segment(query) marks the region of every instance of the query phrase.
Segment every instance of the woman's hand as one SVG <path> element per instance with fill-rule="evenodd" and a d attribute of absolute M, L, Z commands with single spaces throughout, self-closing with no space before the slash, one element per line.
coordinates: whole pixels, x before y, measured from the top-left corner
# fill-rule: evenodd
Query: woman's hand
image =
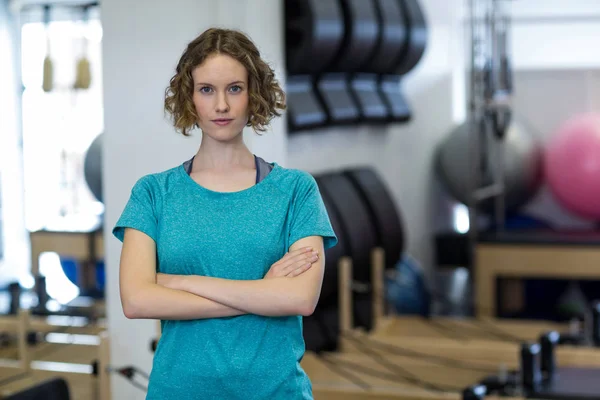
<path fill-rule="evenodd" d="M 318 253 L 309 247 L 307 247 L 286 253 L 283 258 L 273 264 L 263 279 L 282 277 L 294 277 L 300 275 L 311 267 L 314 262 L 318 260 Z"/>

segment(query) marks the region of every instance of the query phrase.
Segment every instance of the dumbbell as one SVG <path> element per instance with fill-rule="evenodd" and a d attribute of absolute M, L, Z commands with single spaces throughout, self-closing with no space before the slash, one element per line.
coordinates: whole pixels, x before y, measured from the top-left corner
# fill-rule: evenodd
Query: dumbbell
<path fill-rule="evenodd" d="M 553 380 L 556 369 L 555 349 L 561 340 L 561 335 L 555 331 L 551 331 L 541 335 L 539 340 L 541 348 L 541 361 L 540 359 L 542 378 L 546 380 Z"/>
<path fill-rule="evenodd" d="M 552 380 L 556 371 L 556 365 L 555 350 L 557 345 L 562 344 L 567 344 L 580 345 L 586 341 L 585 336 L 580 334 L 571 334 L 559 333 L 555 331 L 551 331 L 542 334 L 539 339 L 540 347 L 541 345 L 540 367 L 543 379 L 548 380 Z M 593 341 L 596 343 L 598 332 L 598 320 L 597 311 L 594 312 Z"/>
<path fill-rule="evenodd" d="M 592 342 L 595 347 L 600 347 L 600 301 L 597 300 L 592 303 Z"/>
<path fill-rule="evenodd" d="M 521 379 L 524 391 L 530 394 L 539 391 L 542 381 L 542 377 L 540 363 L 540 358 L 541 346 L 536 343 L 532 344 L 528 343 L 523 343 L 521 346 L 520 358 L 521 374 Z"/>
<path fill-rule="evenodd" d="M 18 282 L 14 282 L 9 285 L 10 303 L 8 315 L 17 315 L 20 308 L 21 287 Z"/>
<path fill-rule="evenodd" d="M 488 393 L 487 387 L 484 385 L 478 384 L 469 387 L 463 390 L 462 396 L 462 400 L 483 400 Z"/>
<path fill-rule="evenodd" d="M 47 292 L 46 277 L 41 275 L 39 275 L 35 278 L 36 282 L 35 290 L 38 297 L 38 304 L 36 308 L 40 310 L 46 310 L 46 305 L 49 299 L 49 296 Z"/>

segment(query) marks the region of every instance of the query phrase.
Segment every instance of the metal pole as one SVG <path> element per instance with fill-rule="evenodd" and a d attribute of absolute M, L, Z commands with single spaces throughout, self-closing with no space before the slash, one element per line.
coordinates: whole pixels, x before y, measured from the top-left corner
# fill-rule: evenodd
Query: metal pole
<path fill-rule="evenodd" d="M 474 194 L 477 187 L 477 166 L 475 153 L 477 152 L 477 133 L 474 125 L 476 104 L 475 95 L 476 86 L 475 69 L 476 48 L 475 7 L 476 0 L 468 0 L 469 9 L 470 57 L 469 67 L 470 81 L 469 106 L 467 115 L 469 126 L 469 144 L 468 153 L 470 169 L 469 189 L 468 204 L 467 204 L 469 215 L 469 227 L 468 234 L 469 244 L 468 249 L 471 262 L 473 268 L 475 261 L 474 246 L 476 239 L 476 202 L 474 198 Z"/>

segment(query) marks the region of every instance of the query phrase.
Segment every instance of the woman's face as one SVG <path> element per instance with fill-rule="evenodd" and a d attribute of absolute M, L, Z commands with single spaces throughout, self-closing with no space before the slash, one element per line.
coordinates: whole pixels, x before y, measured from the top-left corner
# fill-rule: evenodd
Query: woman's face
<path fill-rule="evenodd" d="M 198 124 L 203 133 L 218 141 L 229 141 L 235 138 L 242 132 L 248 121 L 248 73 L 242 64 L 230 56 L 221 54 L 216 54 L 210 56 L 192 71 L 194 86 L 193 100 L 198 117 Z"/>

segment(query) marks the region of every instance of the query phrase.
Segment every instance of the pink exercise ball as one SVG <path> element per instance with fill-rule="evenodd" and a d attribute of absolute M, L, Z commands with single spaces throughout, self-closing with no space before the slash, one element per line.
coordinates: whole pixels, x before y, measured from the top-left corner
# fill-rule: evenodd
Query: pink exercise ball
<path fill-rule="evenodd" d="M 560 204 L 566 209 L 586 219 L 600 220 L 600 114 L 591 113 L 576 116 L 562 124 L 550 140 L 546 150 L 544 164 L 546 180 L 552 193 Z"/>

